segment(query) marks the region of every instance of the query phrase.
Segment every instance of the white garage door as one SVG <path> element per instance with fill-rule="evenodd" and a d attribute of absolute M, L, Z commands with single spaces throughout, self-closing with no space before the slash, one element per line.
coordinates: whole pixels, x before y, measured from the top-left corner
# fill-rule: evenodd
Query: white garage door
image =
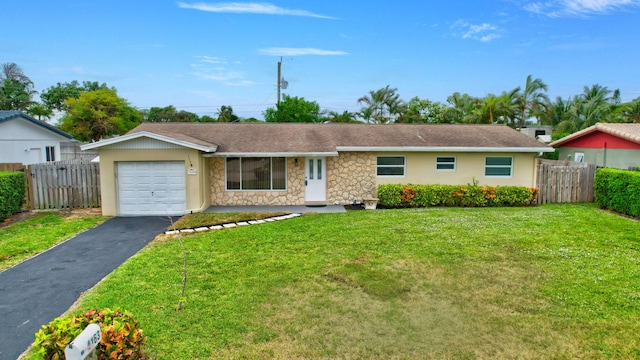
<path fill-rule="evenodd" d="M 185 162 L 118 162 L 117 169 L 118 206 L 119 215 L 183 215 L 186 211 Z"/>

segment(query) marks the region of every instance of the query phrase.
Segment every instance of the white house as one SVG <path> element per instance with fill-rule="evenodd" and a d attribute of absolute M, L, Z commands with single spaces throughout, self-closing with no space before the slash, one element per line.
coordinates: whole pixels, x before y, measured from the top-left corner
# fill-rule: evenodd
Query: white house
<path fill-rule="evenodd" d="M 60 155 L 61 151 L 60 144 L 62 142 L 66 143 L 73 138 L 72 136 L 42 121 L 37 120 L 27 115 L 20 111 L 8 110 L 0 110 L 0 163 L 21 163 L 27 165 L 51 161 L 57 161 L 61 159 Z"/>

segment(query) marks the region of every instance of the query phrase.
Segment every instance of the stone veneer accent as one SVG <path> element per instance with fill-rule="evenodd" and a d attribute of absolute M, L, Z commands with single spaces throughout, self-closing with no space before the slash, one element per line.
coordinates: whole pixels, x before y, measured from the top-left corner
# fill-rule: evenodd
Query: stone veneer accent
<path fill-rule="evenodd" d="M 355 201 L 361 202 L 364 198 L 377 197 L 376 176 L 376 157 L 374 153 L 366 152 L 345 152 L 336 157 L 326 157 L 327 177 L 327 204 L 349 204 Z M 210 158 L 210 177 L 211 205 L 217 206 L 232 205 L 304 205 L 304 171 L 305 157 L 298 157 L 298 166 L 295 165 L 295 158 L 287 158 L 287 191 L 225 191 L 225 158 Z"/>
<path fill-rule="evenodd" d="M 352 204 L 354 200 L 360 203 L 365 198 L 377 198 L 376 173 L 376 158 L 375 153 L 369 152 L 341 152 L 338 157 L 327 157 L 327 204 Z"/>
<path fill-rule="evenodd" d="M 302 205 L 304 204 L 304 158 L 298 158 L 298 166 L 295 166 L 295 158 L 287 158 L 287 191 L 226 191 L 225 176 L 225 158 L 210 158 L 210 179 L 211 205 L 216 205 L 220 206 L 227 205 Z"/>

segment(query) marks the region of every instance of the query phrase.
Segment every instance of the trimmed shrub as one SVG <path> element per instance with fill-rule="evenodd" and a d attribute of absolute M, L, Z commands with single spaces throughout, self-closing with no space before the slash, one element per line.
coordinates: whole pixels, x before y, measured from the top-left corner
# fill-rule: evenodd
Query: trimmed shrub
<path fill-rule="evenodd" d="M 23 172 L 0 172 L 0 221 L 5 219 L 14 214 L 20 212 L 22 204 L 24 203 L 25 195 L 25 177 Z"/>
<path fill-rule="evenodd" d="M 50 360 L 64 359 L 64 351 L 66 346 L 90 324 L 95 323 L 101 327 L 102 338 L 95 351 L 98 359 L 144 359 L 142 348 L 147 339 L 143 334 L 138 322 L 130 312 L 109 309 L 99 310 L 91 309 L 79 315 L 57 318 L 47 325 L 43 326 L 35 335 L 34 347 L 38 354 L 45 360 Z"/>
<path fill-rule="evenodd" d="M 515 186 L 503 186 L 495 187 L 471 185 L 421 185 L 409 184 L 405 185 L 395 184 L 385 184 L 378 187 L 379 206 L 383 208 L 410 208 L 436 206 L 485 207 L 490 206 L 523 206 L 536 204 L 538 189 Z"/>
<path fill-rule="evenodd" d="M 640 217 L 640 172 L 606 168 L 597 169 L 594 184 L 595 201 L 598 206 L 631 216 Z"/>

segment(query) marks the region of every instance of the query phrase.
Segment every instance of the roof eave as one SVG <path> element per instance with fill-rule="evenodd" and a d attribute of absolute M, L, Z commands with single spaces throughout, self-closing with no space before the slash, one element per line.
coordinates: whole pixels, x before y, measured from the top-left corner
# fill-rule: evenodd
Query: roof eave
<path fill-rule="evenodd" d="M 217 152 L 202 155 L 205 157 L 336 157 L 339 155 L 338 152 Z"/>
<path fill-rule="evenodd" d="M 207 146 L 193 143 L 154 133 L 143 131 L 141 131 L 116 137 L 82 145 L 81 146 L 81 150 L 85 150 L 98 149 L 107 146 L 143 137 L 145 137 L 161 141 L 201 151 L 208 153 L 216 152 L 218 145 Z"/>
<path fill-rule="evenodd" d="M 550 147 L 446 147 L 434 146 L 430 147 L 416 146 L 378 146 L 370 147 L 348 146 L 339 146 L 335 148 L 342 152 L 350 151 L 357 152 L 467 152 L 472 153 L 489 152 L 493 153 L 504 152 L 527 153 L 552 152 L 555 150 Z"/>

